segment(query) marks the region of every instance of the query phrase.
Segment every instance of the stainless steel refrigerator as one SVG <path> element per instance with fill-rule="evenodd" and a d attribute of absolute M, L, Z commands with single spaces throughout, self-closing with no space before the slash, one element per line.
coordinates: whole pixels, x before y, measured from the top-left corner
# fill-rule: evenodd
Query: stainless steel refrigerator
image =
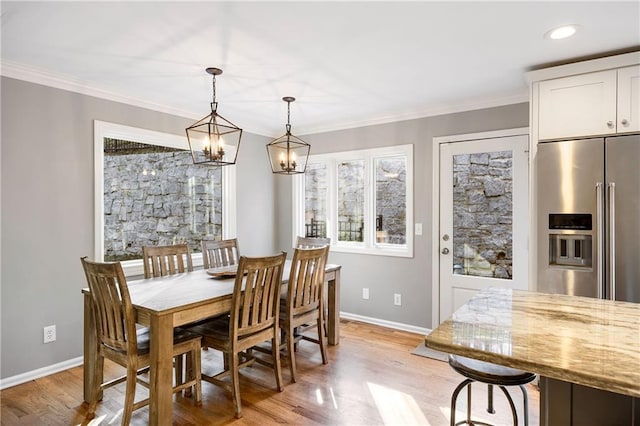
<path fill-rule="evenodd" d="M 540 143 L 537 152 L 537 218 L 538 232 L 537 275 L 539 291 L 602 298 L 640 303 L 640 135 L 621 136 Z"/>

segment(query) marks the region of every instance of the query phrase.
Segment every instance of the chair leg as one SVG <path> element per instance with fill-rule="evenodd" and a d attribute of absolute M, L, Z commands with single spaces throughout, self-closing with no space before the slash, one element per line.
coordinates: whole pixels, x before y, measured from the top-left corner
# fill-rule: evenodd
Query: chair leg
<path fill-rule="evenodd" d="M 201 371 L 201 350 L 199 345 L 190 352 L 190 358 L 191 360 L 190 365 L 191 367 L 189 371 L 189 380 L 195 379 L 195 406 L 202 406 L 202 394 Z"/>
<path fill-rule="evenodd" d="M 287 350 L 289 358 L 290 370 L 291 376 L 291 380 L 295 383 L 297 379 L 296 376 L 296 368 L 295 351 L 294 344 L 295 340 L 293 327 L 289 326 L 286 332 L 286 336 Z"/>
<path fill-rule="evenodd" d="M 188 358 L 185 364 L 182 354 L 174 357 L 175 382 L 176 386 L 185 383 L 185 377 L 187 381 L 189 377 L 189 362 Z M 189 397 L 191 392 L 190 388 L 185 390 L 185 396 Z M 183 374 L 186 367 L 186 376 Z"/>
<path fill-rule="evenodd" d="M 277 329 L 274 333 L 274 337 L 272 340 L 272 354 L 274 361 L 274 369 L 276 378 L 277 388 L 281 393 L 284 389 L 282 381 L 281 363 L 278 332 Z"/>
<path fill-rule="evenodd" d="M 322 360 L 322 364 L 328 364 L 328 360 L 326 348 L 326 342 L 327 338 L 323 332 L 323 327 L 324 321 L 323 317 L 322 310 L 320 310 L 319 315 L 317 322 L 318 340 L 321 352 Z"/>
<path fill-rule="evenodd" d="M 137 365 L 130 365 L 136 363 L 129 363 L 127 370 L 126 388 L 125 395 L 125 399 L 122 417 L 122 426 L 127 426 L 129 425 L 133 409 L 137 377 Z"/>
<path fill-rule="evenodd" d="M 235 416 L 238 419 L 242 417 L 242 413 L 240 393 L 239 384 L 239 355 L 236 351 L 230 354 L 231 384 L 233 400 L 234 400 Z"/>
<path fill-rule="evenodd" d="M 95 413 L 97 405 L 99 398 L 101 387 L 101 383 L 103 376 L 103 372 L 104 358 L 100 355 L 98 360 L 96 360 L 96 364 L 94 370 L 93 385 L 93 389 L 91 389 L 91 401 L 89 405 L 87 419 L 92 419 L 95 417 Z"/>

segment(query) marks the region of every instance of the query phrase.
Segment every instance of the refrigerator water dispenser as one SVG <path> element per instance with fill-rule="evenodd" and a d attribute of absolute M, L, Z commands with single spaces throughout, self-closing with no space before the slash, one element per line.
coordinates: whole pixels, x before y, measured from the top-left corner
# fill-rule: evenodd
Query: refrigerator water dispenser
<path fill-rule="evenodd" d="M 592 231 L 592 218 L 591 214 L 565 213 L 563 214 L 549 214 L 549 265 L 554 266 L 581 268 L 591 268 L 592 264 L 592 237 L 591 232 L 584 231 Z"/>
<path fill-rule="evenodd" d="M 590 268 L 592 265 L 592 235 L 570 234 L 549 234 L 549 262 L 551 266 L 575 267 L 582 268 Z"/>

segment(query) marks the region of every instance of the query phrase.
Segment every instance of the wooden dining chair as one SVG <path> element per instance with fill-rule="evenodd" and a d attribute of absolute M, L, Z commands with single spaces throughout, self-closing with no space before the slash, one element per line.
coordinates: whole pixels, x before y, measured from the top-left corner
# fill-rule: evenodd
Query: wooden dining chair
<path fill-rule="evenodd" d="M 292 382 L 296 382 L 296 373 L 295 346 L 298 341 L 303 340 L 310 341 L 319 345 L 323 364 L 328 364 L 326 348 L 327 343 L 324 331 L 324 323 L 325 319 L 323 290 L 326 264 L 328 255 L 329 247 L 326 245 L 319 248 L 302 249 L 298 248 L 294 251 L 287 288 L 286 297 L 281 301 L 280 318 L 280 327 L 283 332 L 283 341 L 286 346 Z M 304 334 L 311 329 L 317 329 L 317 338 Z"/>
<path fill-rule="evenodd" d="M 306 237 L 298 236 L 297 241 L 296 248 L 316 248 L 326 246 L 330 246 L 331 240 L 330 238 L 312 237 Z M 324 325 L 324 332 L 326 336 L 328 334 L 326 323 Z M 325 320 L 329 314 L 325 306 L 324 316 L 325 314 Z M 326 288 L 325 291 L 325 300 L 327 299 Z"/>
<path fill-rule="evenodd" d="M 93 313 L 97 335 L 96 361 L 88 415 L 89 420 L 94 417 L 100 391 L 126 381 L 125 399 L 121 425 L 128 425 L 133 411 L 149 404 L 148 398 L 134 403 L 136 384 L 139 383 L 148 388 L 149 384 L 138 376 L 150 369 L 150 336 L 149 329 L 136 326 L 134 309 L 130 299 L 127 283 L 120 263 L 102 263 L 90 261 L 84 256 L 81 260 L 93 302 Z M 178 380 L 173 388 L 174 393 L 195 386 L 195 403 L 200 406 L 202 397 L 201 388 L 201 337 L 196 334 L 177 328 L 174 332 L 173 357 L 189 355 L 193 366 L 185 382 Z M 103 375 L 104 357 L 126 368 L 126 376 L 102 383 Z"/>
<path fill-rule="evenodd" d="M 178 245 L 155 246 L 143 246 L 143 251 L 144 273 L 145 278 L 159 277 L 173 274 L 193 271 L 191 255 L 189 248 L 187 244 L 176 244 Z"/>
<path fill-rule="evenodd" d="M 326 246 L 329 246 L 331 242 L 331 238 L 309 237 L 305 237 L 297 236 L 296 248 L 314 248 Z"/>
<path fill-rule="evenodd" d="M 236 418 L 242 418 L 242 411 L 239 384 L 239 369 L 256 361 L 247 351 L 259 343 L 270 341 L 272 346 L 271 354 L 273 361 L 271 365 L 275 373 L 278 391 L 283 391 L 279 345 L 279 310 L 282 275 L 286 253 L 274 256 L 253 258 L 241 256 L 233 292 L 231 312 L 228 317 L 220 317 L 190 328 L 191 331 L 202 335 L 203 345 L 223 352 L 225 359 L 225 370 L 213 376 L 202 374 L 202 379 L 222 387 L 231 392 L 233 397 Z M 230 381 L 223 380 L 230 375 Z"/>
<path fill-rule="evenodd" d="M 204 269 L 216 268 L 233 265 L 237 265 L 239 261 L 239 252 L 237 239 L 220 240 L 201 240 Z"/>

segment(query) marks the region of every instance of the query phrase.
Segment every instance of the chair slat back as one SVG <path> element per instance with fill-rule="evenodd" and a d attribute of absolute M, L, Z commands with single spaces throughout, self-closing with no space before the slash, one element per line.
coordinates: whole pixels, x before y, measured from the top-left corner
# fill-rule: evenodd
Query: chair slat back
<path fill-rule="evenodd" d="M 203 263 L 205 269 L 215 268 L 239 264 L 239 253 L 237 239 L 232 239 L 215 241 L 209 240 L 202 240 L 201 245 L 202 245 Z"/>
<path fill-rule="evenodd" d="M 187 271 L 192 272 L 193 268 L 191 256 L 189 248 L 187 244 L 176 244 L 178 245 L 158 246 L 143 246 L 144 274 L 145 278 L 157 277 L 182 273 Z"/>
<path fill-rule="evenodd" d="M 293 256 L 289 278 L 287 292 L 287 310 L 292 315 L 298 315 L 316 309 L 322 305 L 325 270 L 329 249 L 329 245 L 318 248 L 311 248 L 307 249 L 296 248 Z"/>
<path fill-rule="evenodd" d="M 234 340 L 264 330 L 277 324 L 279 313 L 279 296 L 281 287 L 283 268 L 286 257 L 286 252 L 275 256 L 256 258 L 240 257 L 232 301 L 231 324 L 231 333 Z"/>
<path fill-rule="evenodd" d="M 331 238 L 309 237 L 304 237 L 298 236 L 296 246 L 298 248 L 314 248 L 326 246 L 330 246 Z"/>
<path fill-rule="evenodd" d="M 81 260 L 89 287 L 94 306 L 94 313 L 99 342 L 103 345 L 124 353 L 135 353 L 137 344 L 134 309 L 131 303 L 127 283 L 120 263 L 101 263 L 88 260 L 84 256 Z"/>

